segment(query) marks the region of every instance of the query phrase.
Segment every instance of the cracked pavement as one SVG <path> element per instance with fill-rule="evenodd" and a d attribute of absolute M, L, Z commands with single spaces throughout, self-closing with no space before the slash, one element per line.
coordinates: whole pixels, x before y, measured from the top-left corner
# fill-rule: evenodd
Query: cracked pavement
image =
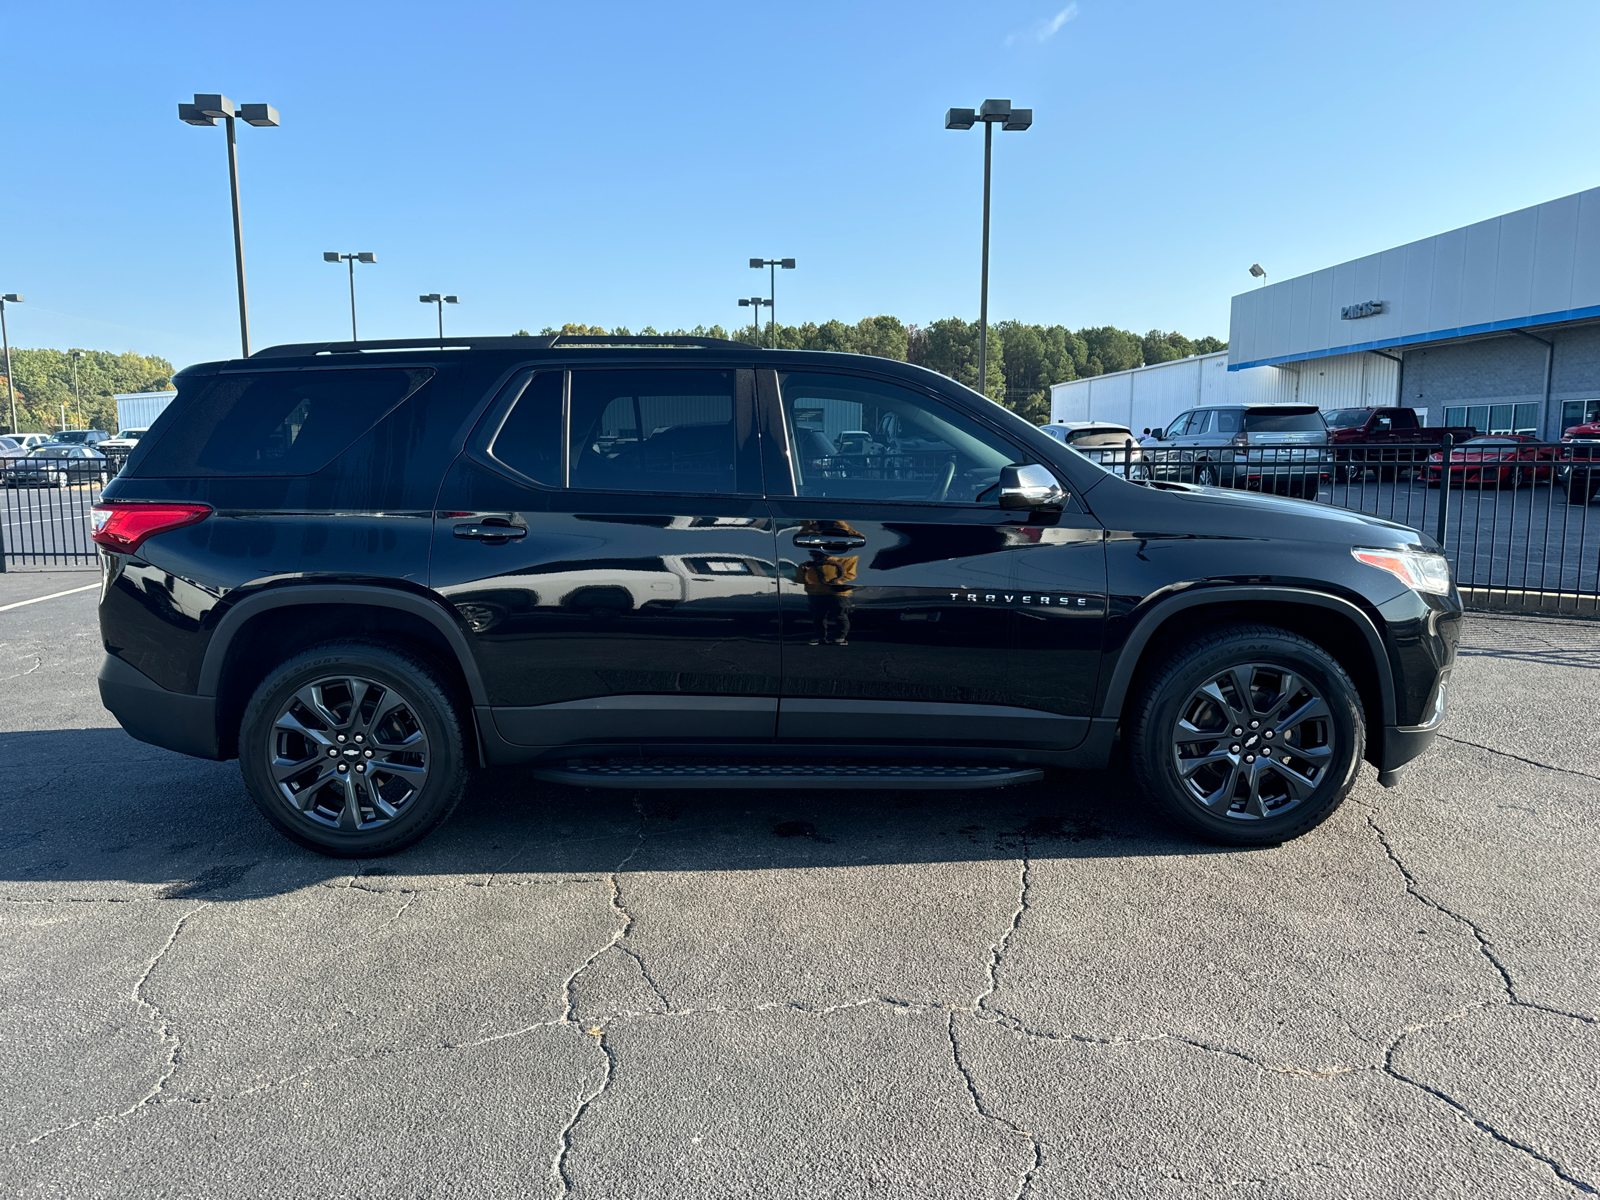
<path fill-rule="evenodd" d="M 1457 670 L 1449 735 L 1387 791 L 1368 768 L 1344 807 L 1312 835 L 1277 849 L 1240 851 L 1193 844 L 1147 814 L 1114 773 L 1062 774 L 1028 788 L 979 793 L 599 792 L 539 785 L 514 770 L 486 775 L 447 827 L 409 853 L 354 865 L 317 858 L 276 837 L 245 798 L 235 765 L 194 761 L 130 741 L 98 705 L 93 591 L 0 612 L 5 661 L 38 664 L 0 681 L 0 1192 L 24 1196 L 1037 1197 L 1554 1197 L 1592 1195 L 1600 1184 L 1599 734 L 1600 624 L 1475 614 Z M 78 585 L 86 576 L 69 572 L 0 576 L 0 604 Z"/>

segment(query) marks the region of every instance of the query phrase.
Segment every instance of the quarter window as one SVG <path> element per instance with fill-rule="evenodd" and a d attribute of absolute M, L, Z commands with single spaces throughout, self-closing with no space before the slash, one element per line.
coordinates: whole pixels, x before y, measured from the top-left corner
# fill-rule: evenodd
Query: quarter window
<path fill-rule="evenodd" d="M 517 394 L 513 407 L 494 436 L 489 453 L 500 463 L 537 482 L 549 486 L 561 486 L 562 414 L 564 371 L 539 372 L 527 371 L 513 379 L 510 386 Z"/>
<path fill-rule="evenodd" d="M 856 500 L 972 504 L 991 499 L 1002 468 L 1017 460 L 1017 451 L 973 420 L 935 399 L 893 384 L 851 376 L 822 373 L 788 372 L 779 375 L 782 407 L 789 434 L 796 495 Z"/>

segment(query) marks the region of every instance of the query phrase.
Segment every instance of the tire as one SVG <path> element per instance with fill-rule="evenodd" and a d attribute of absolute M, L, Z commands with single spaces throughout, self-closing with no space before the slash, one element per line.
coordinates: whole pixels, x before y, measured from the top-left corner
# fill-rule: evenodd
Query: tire
<path fill-rule="evenodd" d="M 1594 491 L 1594 483 L 1591 478 L 1591 468 L 1585 468 L 1581 470 L 1575 468 L 1569 471 L 1566 483 L 1566 502 L 1571 505 L 1587 505 Z"/>
<path fill-rule="evenodd" d="M 1217 468 L 1211 465 L 1201 465 L 1196 472 L 1196 482 L 1197 486 L 1214 487 L 1219 486 L 1219 477 Z"/>
<path fill-rule="evenodd" d="M 1334 658 L 1309 640 L 1277 627 L 1253 625 L 1227 627 L 1205 634 L 1178 653 L 1144 685 L 1133 710 L 1131 756 L 1138 785 L 1176 822 L 1207 841 L 1236 846 L 1274 845 L 1301 835 L 1325 820 L 1340 804 L 1354 782 L 1365 750 L 1365 720 L 1356 686 Z M 1200 690 L 1215 686 L 1220 705 Z M 1286 712 L 1300 716 L 1273 725 Z M 1251 719 L 1262 722 L 1258 733 L 1248 727 Z M 1240 678 L 1251 694 L 1241 700 Z"/>
<path fill-rule="evenodd" d="M 291 658 L 268 675 L 252 696 L 240 725 L 239 760 L 246 787 L 260 811 L 284 836 L 318 853 L 339 858 L 373 857 L 394 853 L 422 839 L 451 815 L 470 779 L 460 710 L 434 671 L 411 655 L 367 643 L 346 641 L 323 644 Z M 334 762 L 349 769 L 341 773 L 328 767 Z"/>

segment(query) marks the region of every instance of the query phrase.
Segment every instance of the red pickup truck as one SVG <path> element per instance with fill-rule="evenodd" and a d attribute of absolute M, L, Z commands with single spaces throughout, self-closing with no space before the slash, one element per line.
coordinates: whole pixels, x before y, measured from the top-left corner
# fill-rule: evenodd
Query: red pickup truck
<path fill-rule="evenodd" d="M 1445 434 L 1452 434 L 1456 446 L 1479 433 L 1474 427 L 1425 427 L 1418 419 L 1415 409 L 1402 407 L 1328 409 L 1323 414 L 1329 428 L 1329 443 L 1334 449 L 1337 476 L 1348 483 L 1360 477 L 1368 470 L 1377 470 L 1380 478 L 1391 479 L 1426 462 L 1430 455 L 1439 449 Z"/>

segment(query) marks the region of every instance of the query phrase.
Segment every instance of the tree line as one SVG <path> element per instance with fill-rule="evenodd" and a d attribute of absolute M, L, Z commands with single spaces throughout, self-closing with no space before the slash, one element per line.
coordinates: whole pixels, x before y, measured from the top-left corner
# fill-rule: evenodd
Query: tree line
<path fill-rule="evenodd" d="M 574 324 L 543 328 L 542 334 L 673 336 L 701 336 L 748 341 L 775 348 L 851 352 L 879 356 L 929 367 L 981 392 L 1036 424 L 1049 420 L 1049 385 L 1227 349 L 1227 343 L 1210 335 L 1194 339 L 1177 332 L 1154 329 L 1142 336 L 1110 325 L 1071 330 L 1063 326 L 1000 320 L 989 327 L 987 371 L 981 390 L 978 384 L 978 325 L 953 316 L 924 325 L 906 324 L 891 315 L 878 315 L 850 324 L 837 320 L 796 325 L 762 325 L 758 335 L 750 325 L 731 332 L 718 325 L 660 331 L 650 326 L 637 330 Z"/>
<path fill-rule="evenodd" d="M 68 350 L 12 348 L 11 357 L 16 386 L 17 430 L 12 430 L 10 382 L 0 373 L 0 427 L 7 432 L 54 432 L 62 429 L 63 405 L 68 427 L 100 429 L 117 433 L 114 394 L 168 390 L 172 385 L 173 365 L 163 358 L 128 352 L 80 351 L 76 363 L 76 390 L 73 379 L 74 360 Z"/>
<path fill-rule="evenodd" d="M 541 334 L 699 336 L 746 341 L 777 348 L 861 353 L 914 363 L 936 370 L 986 395 L 1037 424 L 1049 419 L 1049 385 L 1225 349 L 1227 343 L 1211 336 L 1192 339 L 1178 332 L 1151 330 L 1143 336 L 1111 326 L 1074 329 L 1002 320 L 989 327 L 987 377 L 978 388 L 978 325 L 953 316 L 924 325 L 908 324 L 891 315 L 878 315 L 850 324 L 838 320 L 761 327 L 758 338 L 752 326 L 730 331 L 719 325 L 661 331 L 649 326 L 639 330 L 575 324 L 543 328 Z M 162 357 L 85 350 L 77 360 L 77 389 L 74 393 L 70 352 L 50 349 L 13 349 L 12 355 L 21 432 L 50 432 L 60 429 L 63 404 L 71 427 L 116 430 L 114 394 L 170 389 L 174 367 Z M 0 428 L 10 429 L 9 383 L 0 374 Z"/>

